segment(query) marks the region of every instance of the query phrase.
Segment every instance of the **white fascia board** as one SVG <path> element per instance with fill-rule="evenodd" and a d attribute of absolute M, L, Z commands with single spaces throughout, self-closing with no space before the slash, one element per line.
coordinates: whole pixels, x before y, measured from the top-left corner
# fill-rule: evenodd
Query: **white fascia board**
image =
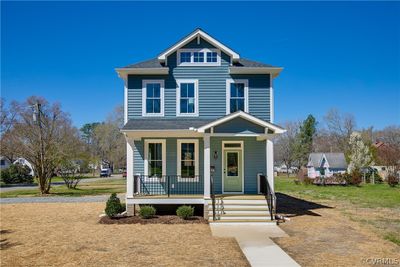
<path fill-rule="evenodd" d="M 278 76 L 283 69 L 284 68 L 278 67 L 271 68 L 269 67 L 229 67 L 229 73 L 232 74 L 272 74 L 272 75 L 274 78 Z"/>
<path fill-rule="evenodd" d="M 204 39 L 208 42 L 217 47 L 226 53 L 232 56 L 233 60 L 238 60 L 240 57 L 240 55 L 221 43 L 206 33 L 199 29 L 198 29 L 191 34 L 162 53 L 158 56 L 158 60 L 163 61 L 165 61 L 168 55 L 172 54 L 175 51 L 181 47 L 185 45 L 194 39 L 199 36 Z"/>
<path fill-rule="evenodd" d="M 129 74 L 137 75 L 144 74 L 164 75 L 168 75 L 169 73 L 169 68 L 163 68 L 165 67 L 161 68 L 117 68 L 115 69 L 119 76 L 119 77 L 124 79 Z"/>
<path fill-rule="evenodd" d="M 259 125 L 266 128 L 270 129 L 274 131 L 274 133 L 283 133 L 287 131 L 283 129 L 272 124 L 257 118 L 251 115 L 241 111 L 239 112 L 233 113 L 215 121 L 198 128 L 198 132 L 203 133 L 207 129 L 211 127 L 215 127 L 216 126 L 224 123 L 238 117 L 242 118 Z"/>

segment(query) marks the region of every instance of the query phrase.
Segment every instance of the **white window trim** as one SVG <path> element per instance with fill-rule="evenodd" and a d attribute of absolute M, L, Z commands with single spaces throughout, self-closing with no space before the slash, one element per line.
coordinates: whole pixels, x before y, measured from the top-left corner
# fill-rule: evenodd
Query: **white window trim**
<path fill-rule="evenodd" d="M 181 117 L 198 117 L 199 115 L 199 83 L 197 79 L 177 79 L 176 82 L 177 82 L 176 95 L 176 116 Z M 183 83 L 194 83 L 195 85 L 195 96 L 194 94 L 195 100 L 195 112 L 193 113 L 181 113 L 180 110 L 180 102 L 181 88 L 180 84 Z"/>
<path fill-rule="evenodd" d="M 144 181 L 147 182 L 157 182 L 162 181 L 160 182 L 165 182 L 166 170 L 166 140 L 164 139 L 145 139 L 144 144 L 144 173 L 145 177 Z M 150 143 L 158 143 L 162 144 L 162 178 L 152 178 L 148 177 L 149 172 L 148 167 L 148 147 Z"/>
<path fill-rule="evenodd" d="M 164 80 L 143 80 L 142 83 L 142 116 L 151 117 L 163 117 L 164 115 L 164 89 L 165 85 Z M 146 85 L 149 83 L 160 83 L 160 100 L 161 102 L 160 113 L 147 113 L 146 110 L 146 102 L 147 94 Z"/>
<path fill-rule="evenodd" d="M 213 48 L 200 48 L 194 49 L 196 48 L 192 48 L 190 49 L 178 49 L 177 54 L 177 66 L 220 66 L 221 64 L 221 50 Z M 191 62 L 181 62 L 180 52 L 190 52 L 191 54 Z M 217 52 L 217 62 L 207 62 L 207 52 Z M 204 55 L 204 62 L 194 62 L 194 57 L 193 53 L 196 52 L 202 52 Z"/>
<path fill-rule="evenodd" d="M 245 93 L 244 98 L 245 96 L 244 105 L 244 112 L 249 113 L 249 92 L 248 79 L 227 79 L 226 82 L 226 114 L 230 114 L 230 100 L 231 96 L 230 89 L 230 84 L 233 83 L 244 83 L 245 89 L 244 87 L 245 92 L 243 93 Z"/>
<path fill-rule="evenodd" d="M 197 139 L 177 139 L 177 181 L 180 182 L 199 182 L 199 140 Z M 189 178 L 181 177 L 181 144 L 183 143 L 194 143 L 195 145 L 195 150 L 194 154 L 195 158 L 195 178 Z"/>
<path fill-rule="evenodd" d="M 244 194 L 244 184 L 245 168 L 244 163 L 245 165 L 244 156 L 245 158 L 244 149 L 244 141 L 222 141 L 222 166 L 221 170 L 222 176 L 222 193 L 225 194 L 230 194 L 228 193 L 235 194 Z M 225 164 L 225 151 L 231 151 L 229 150 L 235 151 L 239 150 L 242 154 L 242 161 L 241 159 L 242 167 L 242 191 L 238 192 L 231 192 L 227 191 L 225 192 L 224 186 L 225 172 L 224 174 Z M 240 148 L 234 147 L 225 147 L 225 143 L 226 145 L 228 143 L 239 143 L 241 144 Z"/>

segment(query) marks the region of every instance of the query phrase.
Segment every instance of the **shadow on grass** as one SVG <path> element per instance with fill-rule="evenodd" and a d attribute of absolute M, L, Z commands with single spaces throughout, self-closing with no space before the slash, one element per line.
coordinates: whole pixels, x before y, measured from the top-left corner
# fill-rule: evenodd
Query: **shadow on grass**
<path fill-rule="evenodd" d="M 285 214 L 286 217 L 293 217 L 306 215 L 313 216 L 322 216 L 312 211 L 312 210 L 324 208 L 333 208 L 328 206 L 308 201 L 301 199 L 288 195 L 281 193 L 276 193 L 277 203 L 277 214 Z"/>
<path fill-rule="evenodd" d="M 15 243 L 9 242 L 7 238 L 3 238 L 3 235 L 11 233 L 13 231 L 7 230 L 0 230 L 0 233 L 2 237 L 0 240 L 0 250 L 4 250 L 18 245 L 22 245 L 20 243 L 16 242 Z"/>

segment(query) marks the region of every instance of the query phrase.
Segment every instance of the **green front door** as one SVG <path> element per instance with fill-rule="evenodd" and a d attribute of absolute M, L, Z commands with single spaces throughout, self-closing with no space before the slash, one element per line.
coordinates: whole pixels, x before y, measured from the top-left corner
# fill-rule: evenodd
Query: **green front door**
<path fill-rule="evenodd" d="M 224 185 L 224 192 L 232 193 L 236 192 L 241 194 L 243 192 L 242 183 L 243 170 L 242 167 L 242 150 L 225 150 L 224 155 L 224 175 L 223 179 Z"/>

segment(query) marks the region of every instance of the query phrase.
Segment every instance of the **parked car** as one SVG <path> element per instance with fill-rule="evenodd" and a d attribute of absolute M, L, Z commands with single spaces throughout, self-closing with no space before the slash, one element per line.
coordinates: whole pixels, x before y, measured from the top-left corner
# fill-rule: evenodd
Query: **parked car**
<path fill-rule="evenodd" d="M 111 169 L 109 168 L 104 168 L 102 169 L 101 169 L 100 173 L 100 177 L 111 177 Z"/>

